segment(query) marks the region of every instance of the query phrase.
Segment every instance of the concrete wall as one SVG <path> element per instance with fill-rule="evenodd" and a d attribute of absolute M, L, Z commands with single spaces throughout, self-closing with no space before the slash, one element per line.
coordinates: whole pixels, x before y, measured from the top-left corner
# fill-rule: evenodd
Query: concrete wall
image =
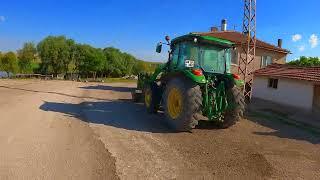
<path fill-rule="evenodd" d="M 253 90 L 253 97 L 271 101 L 275 102 L 280 104 L 287 105 L 299 108 L 305 111 L 312 111 L 313 101 L 313 95 L 314 87 L 312 83 L 304 81 L 280 78 L 278 82 L 278 88 L 276 89 L 268 87 L 268 77 L 256 76 L 254 77 Z"/>
<path fill-rule="evenodd" d="M 315 85 L 314 88 L 314 92 L 313 105 L 314 111 L 320 114 L 320 85 Z"/>
<path fill-rule="evenodd" d="M 261 64 L 262 56 L 270 56 L 272 59 L 272 63 L 285 64 L 287 55 L 283 53 L 280 53 L 257 48 L 256 51 L 256 55 L 255 59 L 253 63 L 254 70 L 257 70 L 261 68 Z M 240 58 L 240 52 L 243 56 L 243 57 L 245 56 L 241 49 L 241 47 L 237 47 L 237 52 L 233 52 L 232 58 L 232 62 L 236 63 L 232 65 L 231 69 L 232 73 L 238 73 L 238 66 Z"/>

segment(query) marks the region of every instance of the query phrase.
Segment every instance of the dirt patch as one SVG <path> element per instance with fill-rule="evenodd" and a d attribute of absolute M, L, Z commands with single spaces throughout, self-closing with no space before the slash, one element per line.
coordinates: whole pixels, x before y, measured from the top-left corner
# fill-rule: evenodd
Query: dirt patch
<path fill-rule="evenodd" d="M 236 142 L 223 130 L 197 130 L 191 134 L 189 133 L 182 133 L 175 135 L 169 135 L 164 138 L 171 144 L 173 148 L 178 150 L 181 155 L 189 162 L 192 164 L 192 169 L 196 169 L 201 172 L 205 171 L 210 172 L 213 177 L 222 178 L 228 177 L 232 179 L 240 177 L 253 178 L 264 178 L 271 177 L 273 170 L 272 166 L 262 154 L 248 146 Z"/>

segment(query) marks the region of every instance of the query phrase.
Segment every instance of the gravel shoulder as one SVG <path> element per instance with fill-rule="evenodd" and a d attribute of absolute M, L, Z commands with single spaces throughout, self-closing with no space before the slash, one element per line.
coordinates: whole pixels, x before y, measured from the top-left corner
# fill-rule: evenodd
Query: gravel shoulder
<path fill-rule="evenodd" d="M 0 80 L 0 95 L 5 98 L 0 98 L 0 148 L 0 179 L 148 179 L 296 179 L 320 179 L 320 138 L 303 130 L 273 120 L 250 116 L 228 129 L 216 129 L 206 122 L 201 122 L 200 126 L 191 133 L 174 133 L 166 124 L 161 113 L 157 115 L 150 115 L 146 113 L 143 104 L 132 103 L 130 92 L 135 85 L 128 83 L 80 83 L 60 81 Z"/>

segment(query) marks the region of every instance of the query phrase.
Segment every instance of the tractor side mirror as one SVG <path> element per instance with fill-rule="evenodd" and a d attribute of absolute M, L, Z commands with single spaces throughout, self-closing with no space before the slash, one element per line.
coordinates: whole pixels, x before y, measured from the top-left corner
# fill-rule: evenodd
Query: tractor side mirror
<path fill-rule="evenodd" d="M 157 53 L 161 53 L 162 49 L 162 43 L 160 41 L 157 45 L 156 50 Z"/>
<path fill-rule="evenodd" d="M 232 48 L 233 51 L 236 51 L 237 49 L 236 45 L 235 47 L 234 45 Z"/>

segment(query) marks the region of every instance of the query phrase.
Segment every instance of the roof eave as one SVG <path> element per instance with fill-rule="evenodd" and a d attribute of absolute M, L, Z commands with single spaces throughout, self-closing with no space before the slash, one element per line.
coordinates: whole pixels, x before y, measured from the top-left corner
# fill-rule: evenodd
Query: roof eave
<path fill-rule="evenodd" d="M 286 54 L 290 54 L 292 53 L 288 50 L 284 49 L 276 49 L 260 46 L 256 46 L 256 48 L 267 50 L 276 52 Z M 241 43 L 239 42 L 234 43 L 239 46 L 241 46 Z"/>
<path fill-rule="evenodd" d="M 254 73 L 254 76 L 261 77 L 261 76 L 264 77 L 269 77 L 273 78 L 271 77 L 280 78 L 289 79 L 302 81 L 306 81 L 316 83 L 320 83 L 320 81 L 314 80 L 303 79 L 294 77 L 286 77 L 278 75 L 272 75 L 262 74 L 258 74 Z"/>

